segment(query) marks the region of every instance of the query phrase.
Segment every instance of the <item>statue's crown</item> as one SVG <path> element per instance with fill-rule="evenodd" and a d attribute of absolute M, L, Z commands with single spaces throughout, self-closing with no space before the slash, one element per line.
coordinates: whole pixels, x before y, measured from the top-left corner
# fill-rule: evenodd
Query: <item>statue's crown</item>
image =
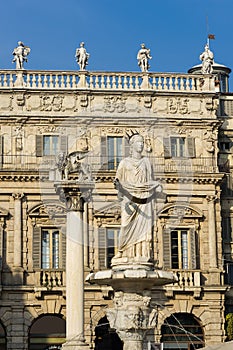
<path fill-rule="evenodd" d="M 128 140 L 129 142 L 131 138 L 136 135 L 140 135 L 138 131 L 130 129 L 130 130 L 126 132 L 126 137 Z"/>

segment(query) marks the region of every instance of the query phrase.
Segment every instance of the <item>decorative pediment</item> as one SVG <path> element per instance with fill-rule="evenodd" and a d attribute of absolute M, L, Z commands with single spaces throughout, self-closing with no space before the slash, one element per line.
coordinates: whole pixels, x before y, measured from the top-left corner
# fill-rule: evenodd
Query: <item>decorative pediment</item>
<path fill-rule="evenodd" d="M 111 202 L 111 203 L 105 206 L 100 209 L 96 210 L 94 215 L 96 216 L 94 217 L 115 217 L 117 218 L 121 216 L 121 207 L 119 201 L 114 201 L 116 202 Z"/>
<path fill-rule="evenodd" d="M 173 204 L 169 204 L 165 205 L 163 209 L 158 213 L 158 217 L 163 218 L 174 218 L 181 217 L 186 219 L 190 219 L 190 218 L 194 219 L 198 218 L 202 218 L 203 216 L 202 212 L 198 209 L 186 204 L 177 204 L 171 203 Z"/>
<path fill-rule="evenodd" d="M 62 205 L 55 203 L 47 202 L 49 203 L 46 203 L 40 204 L 32 208 L 29 212 L 29 216 L 32 217 L 52 217 L 65 216 L 66 214 L 66 209 Z"/>

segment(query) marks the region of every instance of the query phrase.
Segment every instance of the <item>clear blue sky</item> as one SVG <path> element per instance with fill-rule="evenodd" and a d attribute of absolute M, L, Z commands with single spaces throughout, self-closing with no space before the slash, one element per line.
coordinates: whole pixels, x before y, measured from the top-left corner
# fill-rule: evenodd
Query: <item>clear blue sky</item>
<path fill-rule="evenodd" d="M 150 62 L 152 72 L 186 72 L 192 66 L 200 63 L 199 56 L 204 49 L 208 32 L 215 35 L 215 40 L 211 40 L 210 47 L 214 53 L 215 61 L 223 64 L 233 69 L 233 0 L 100 0 L 0 0 L 0 68 L 5 69 L 11 69 L 16 66 L 12 63 L 12 52 L 18 41 L 22 41 L 32 49 L 24 68 L 35 70 L 74 70 L 78 69 L 75 59 L 75 50 L 81 41 L 85 41 L 85 46 L 90 56 L 88 70 L 95 71 L 139 71 L 136 55 L 141 43 L 144 42 L 151 51 L 153 58 Z M 233 91 L 233 83 L 229 83 L 231 91 Z M 231 80 L 233 82 L 233 73 Z"/>

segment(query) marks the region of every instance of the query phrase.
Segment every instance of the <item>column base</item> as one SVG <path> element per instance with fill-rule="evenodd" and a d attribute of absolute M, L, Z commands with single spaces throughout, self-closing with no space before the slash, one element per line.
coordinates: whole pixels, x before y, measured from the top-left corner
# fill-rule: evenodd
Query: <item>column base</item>
<path fill-rule="evenodd" d="M 84 341 L 73 339 L 69 340 L 68 340 L 62 345 L 62 349 L 67 350 L 89 350 L 89 345 L 84 342 Z"/>

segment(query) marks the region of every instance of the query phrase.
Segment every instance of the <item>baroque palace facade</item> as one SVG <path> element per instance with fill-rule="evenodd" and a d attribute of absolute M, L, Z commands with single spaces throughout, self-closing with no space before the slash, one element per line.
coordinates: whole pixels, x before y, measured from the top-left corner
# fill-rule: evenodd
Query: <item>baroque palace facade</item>
<path fill-rule="evenodd" d="M 232 231 L 232 180 L 233 96 L 228 91 L 228 75 L 230 70 L 224 66 L 214 65 L 214 74 L 201 74 L 198 67 L 191 69 L 188 74 L 166 73 L 116 73 L 110 72 L 1 70 L 0 76 L 0 278 L 0 349 L 48 349 L 65 342 L 66 294 L 66 279 L 65 262 L 70 256 L 66 249 L 66 209 L 56 193 L 55 188 L 57 154 L 88 150 L 84 163 L 91 169 L 95 185 L 91 200 L 84 205 L 84 262 L 85 276 L 92 271 L 108 269 L 117 248 L 117 240 L 120 224 L 120 206 L 113 183 L 117 166 L 122 157 L 128 154 L 128 145 L 125 136 L 129 130 L 136 130 L 144 136 L 145 144 L 144 154 L 151 160 L 155 179 L 163 186 L 164 195 L 157 198 L 155 205 L 154 246 L 155 266 L 175 272 L 179 281 L 155 290 L 152 298 L 158 310 L 157 323 L 151 338 L 153 343 L 163 343 L 164 349 L 174 349 L 180 347 L 191 350 L 208 344 L 226 341 L 225 314 L 233 312 L 232 265 L 233 260 Z M 122 345 L 116 334 L 109 327 L 106 317 L 106 308 L 112 304 L 112 291 L 110 287 L 102 287 L 85 283 L 85 338 L 91 349 L 121 349 Z M 75 179 L 75 172 L 69 175 Z"/>

